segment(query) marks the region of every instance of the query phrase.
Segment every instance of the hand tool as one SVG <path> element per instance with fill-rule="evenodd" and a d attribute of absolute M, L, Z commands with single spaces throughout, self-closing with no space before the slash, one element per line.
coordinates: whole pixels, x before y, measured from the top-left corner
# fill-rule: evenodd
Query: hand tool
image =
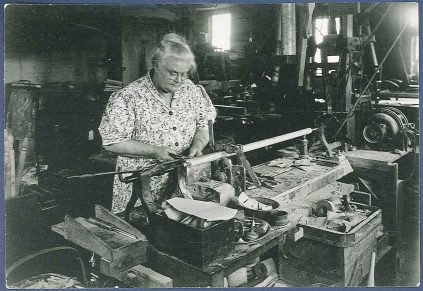
<path fill-rule="evenodd" d="M 275 181 L 270 179 L 264 178 L 260 178 L 260 179 L 262 186 L 266 187 L 267 188 L 271 189 L 275 188 L 278 184 L 279 183 Z"/>
<path fill-rule="evenodd" d="M 303 169 L 302 166 L 298 165 L 291 165 L 292 168 L 295 168 L 301 170 L 305 172 L 307 172 L 307 170 Z"/>
<path fill-rule="evenodd" d="M 274 182 L 275 178 L 273 178 L 277 175 L 269 176 L 271 175 L 267 175 L 257 172 L 254 173 L 260 178 L 271 180 L 273 180 Z"/>
<path fill-rule="evenodd" d="M 169 153 L 169 157 L 170 156 L 173 158 L 180 160 L 185 160 L 190 159 L 188 158 L 190 157 L 179 154 Z"/>
<path fill-rule="evenodd" d="M 246 233 L 245 238 L 250 241 L 258 239 L 259 237 L 258 233 L 255 230 L 255 226 L 254 213 L 252 217 L 252 218 L 250 231 Z"/>
<path fill-rule="evenodd" d="M 265 175 L 260 173 L 256 173 L 256 174 L 259 178 L 260 181 L 262 185 L 263 186 L 267 188 L 272 189 L 278 185 L 279 183 L 275 180 L 274 176 Z"/>
<path fill-rule="evenodd" d="M 102 228 L 115 232 L 128 237 L 131 238 L 136 239 L 138 238 L 134 235 L 130 233 L 120 229 L 113 225 L 107 222 L 100 219 L 91 217 L 91 218 L 88 219 L 89 222 Z"/>

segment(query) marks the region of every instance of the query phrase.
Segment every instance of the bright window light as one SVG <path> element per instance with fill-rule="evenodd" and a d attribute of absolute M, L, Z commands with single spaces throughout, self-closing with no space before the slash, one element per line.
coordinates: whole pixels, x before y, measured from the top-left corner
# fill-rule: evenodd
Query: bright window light
<path fill-rule="evenodd" d="M 226 14 L 212 15 L 212 46 L 216 47 L 223 50 L 230 50 L 231 28 L 231 14 Z"/>
<path fill-rule="evenodd" d="M 418 28 L 419 24 L 419 16 L 418 7 L 416 3 L 408 3 L 411 4 L 410 7 L 406 7 L 406 9 L 404 9 L 405 14 L 404 16 L 407 22 L 407 24 L 411 26 L 411 27 Z"/>
<path fill-rule="evenodd" d="M 318 44 L 322 43 L 323 39 L 324 36 L 328 35 L 328 28 L 329 18 L 317 18 L 315 24 L 315 29 L 314 33 L 316 42 L 316 44 Z M 317 63 L 321 63 L 321 54 L 320 49 L 317 49 L 315 54 L 314 61 Z M 339 62 L 339 56 L 328 56 L 328 63 L 334 63 Z M 339 34 L 340 30 L 340 19 L 338 16 L 335 20 L 337 34 Z"/>

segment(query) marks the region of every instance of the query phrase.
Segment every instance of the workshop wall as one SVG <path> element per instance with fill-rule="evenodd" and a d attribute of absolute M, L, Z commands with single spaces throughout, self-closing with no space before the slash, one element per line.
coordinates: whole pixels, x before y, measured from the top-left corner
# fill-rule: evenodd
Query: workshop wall
<path fill-rule="evenodd" d="M 152 67 L 151 58 L 152 58 L 153 50 L 155 46 L 163 35 L 171 31 L 171 27 L 167 22 L 163 22 L 152 20 L 146 20 L 142 21 L 132 18 L 122 18 L 122 72 L 124 84 L 128 84 L 133 81 L 146 74 Z"/>
<path fill-rule="evenodd" d="M 71 82 L 76 84 L 96 82 L 96 71 L 99 64 L 104 64 L 110 56 L 110 49 L 117 45 L 109 44 L 116 41 L 119 17 L 114 17 L 119 10 L 103 9 L 96 10 L 91 6 L 77 7 L 61 5 L 50 6 L 46 5 L 8 5 L 5 12 L 5 82 L 8 83 L 24 79 L 36 83 L 63 82 Z"/>

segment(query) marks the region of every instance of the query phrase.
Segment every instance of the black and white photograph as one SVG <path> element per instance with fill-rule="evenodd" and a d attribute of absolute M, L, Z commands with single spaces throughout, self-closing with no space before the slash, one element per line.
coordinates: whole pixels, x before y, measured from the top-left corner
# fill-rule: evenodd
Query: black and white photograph
<path fill-rule="evenodd" d="M 420 285 L 419 83 L 419 2 L 351 2 L 191 3 L 115 2 L 93 3 L 38 2 L 4 4 L 4 82 L 3 86 L 4 122 L 4 277 L 1 284 L 5 289 L 132 288 L 223 288 L 416 287 Z"/>

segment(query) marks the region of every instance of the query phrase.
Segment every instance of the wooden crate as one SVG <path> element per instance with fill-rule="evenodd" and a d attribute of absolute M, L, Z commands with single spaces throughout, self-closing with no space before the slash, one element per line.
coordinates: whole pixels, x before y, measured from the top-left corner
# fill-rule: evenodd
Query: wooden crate
<path fill-rule="evenodd" d="M 124 231 L 134 236 L 134 238 L 128 237 L 112 230 L 105 229 L 89 222 L 86 218 L 82 217 L 74 218 L 68 215 L 65 216 L 65 221 L 52 226 L 52 230 L 61 235 L 66 239 L 92 252 L 101 257 L 100 266 L 100 271 L 104 274 L 110 276 L 114 276 L 127 269 L 142 263 L 145 263 L 147 259 L 146 254 L 146 250 L 148 243 L 146 236 L 133 227 L 127 222 L 114 215 L 106 209 L 99 205 L 95 205 L 95 217 L 107 222 Z"/>
<path fill-rule="evenodd" d="M 233 251 L 235 245 L 234 234 L 234 220 L 222 221 L 207 228 L 203 229 L 190 226 L 167 218 L 156 213 L 151 220 L 151 237 L 153 245 L 157 248 L 186 262 L 198 267 L 202 267 L 216 260 L 224 257 Z"/>
<path fill-rule="evenodd" d="M 369 273 L 370 265 L 371 252 L 376 250 L 376 237 L 377 229 L 375 229 L 362 240 L 353 246 L 344 248 L 326 244 L 303 238 L 290 250 L 289 254 L 284 256 L 280 261 L 280 276 L 282 280 L 290 283 L 295 286 L 307 287 L 317 283 L 322 283 L 329 286 L 358 286 L 365 276 Z"/>
<path fill-rule="evenodd" d="M 371 214 L 367 218 L 357 225 L 352 228 L 348 233 L 345 233 L 325 228 L 318 227 L 313 225 L 309 225 L 300 223 L 299 224 L 304 230 L 304 237 L 307 238 L 324 243 L 341 247 L 349 247 L 354 245 L 368 233 L 378 226 L 382 223 L 382 214 L 380 209 L 376 207 L 366 205 L 357 203 L 350 203 L 354 205 L 359 209 L 371 210 Z"/>
<path fill-rule="evenodd" d="M 317 283 L 321 283 L 330 286 L 359 286 L 363 279 L 370 272 L 370 266 L 371 252 L 376 251 L 377 245 L 377 233 L 382 220 L 380 210 L 375 207 L 373 213 L 364 221 L 348 233 L 344 233 L 316 228 L 309 227 L 304 228 L 304 237 L 298 241 L 285 248 L 281 257 L 279 268 L 281 279 L 295 286 L 307 287 Z"/>

